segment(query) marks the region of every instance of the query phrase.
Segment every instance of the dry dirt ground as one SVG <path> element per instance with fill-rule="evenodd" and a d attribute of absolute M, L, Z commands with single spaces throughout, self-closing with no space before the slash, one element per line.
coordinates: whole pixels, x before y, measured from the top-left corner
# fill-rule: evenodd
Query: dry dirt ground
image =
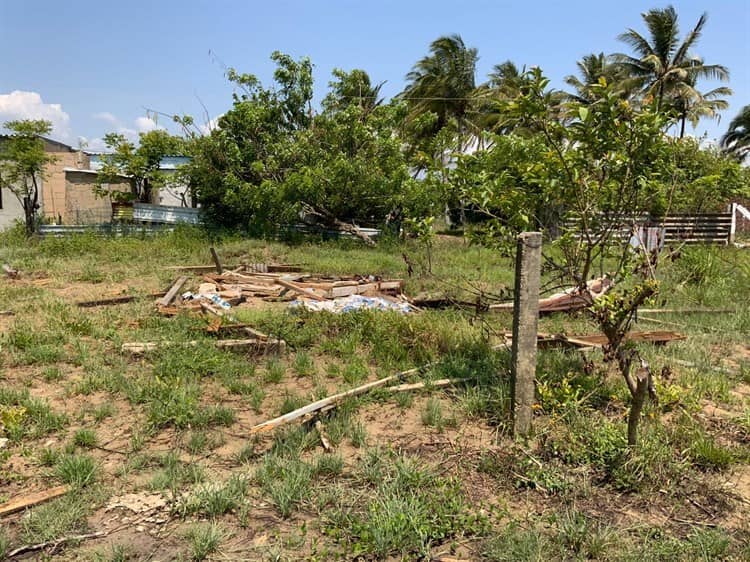
<path fill-rule="evenodd" d="M 260 408 L 253 407 L 246 396 L 231 393 L 218 379 L 202 378 L 201 404 L 226 406 L 235 413 L 231 424 L 203 429 L 207 443 L 199 452 L 188 452 L 184 446 L 192 430 L 161 427 L 150 432 L 139 450 L 133 447 L 146 424 L 143 407 L 127 399 L 121 390 L 83 389 L 91 375 L 89 361 L 65 359 L 42 364 L 3 364 L 2 387 L 27 389 L 31 396 L 48 402 L 53 412 L 65 414 L 69 422 L 61 430 L 7 445 L 0 470 L 0 502 L 59 485 L 55 470 L 39 461 L 43 449 L 64 450 L 78 429 L 89 428 L 96 432 L 96 443 L 85 450 L 99 466 L 96 491 L 92 493 L 84 527 L 63 534 L 102 532 L 104 536 L 52 546 L 22 555 L 18 559 L 103 560 L 116 559 L 116 545 L 124 546 L 128 559 L 160 561 L 193 557 L 186 533 L 197 522 L 210 520 L 208 516 L 184 515 L 174 509 L 175 496 L 150 485 L 161 468 L 154 460 L 175 451 L 186 465 L 200 464 L 208 482 L 224 482 L 237 473 L 251 479 L 264 452 L 272 446 L 273 436 L 252 439 L 246 434 L 253 425 L 277 415 L 284 399 L 291 394 L 307 401 L 340 388 L 340 382 L 329 377 L 299 376 L 292 370 L 290 356 L 281 382 L 264 384 L 266 394 Z M 366 443 L 355 446 L 346 438 L 335 448 L 344 465 L 340 475 L 320 487 L 345 485 L 356 502 L 357 484 L 353 477 L 367 450 L 381 448 L 417 458 L 439 475 L 459 481 L 469 505 L 489 518 L 494 533 L 510 520 L 535 529 L 553 528 L 554 516 L 574 508 L 596 523 L 636 537 L 648 536 L 651 530 L 681 539 L 700 529 L 721 529 L 738 541 L 747 540 L 750 523 L 750 464 L 736 461 L 724 470 L 689 471 L 691 476 L 666 482 L 643 493 L 621 491 L 600 481 L 600 475 L 590 467 L 553 465 L 571 485 L 559 493 L 546 488 L 543 482 L 531 486 L 524 468 L 547 462 L 543 445 L 545 431 L 553 432 L 554 418 L 540 411 L 537 421 L 540 435 L 529 443 L 515 443 L 496 425 L 479 416 L 468 416 L 460 407 L 460 391 L 451 388 L 414 394 L 413 402 L 404 407 L 395 396 L 362 402 L 354 416 L 366 429 Z M 322 530 L 320 510 L 313 499 L 303 501 L 289 518 L 283 518 L 257 485 L 251 484 L 242 510 L 233 509 L 214 518 L 224 529 L 220 547 L 211 556 L 218 560 L 315 559 L 350 558 L 356 556 Z M 724 446 L 740 450 L 750 445 L 750 427 L 737 422 L 750 408 L 750 383 L 732 379 L 729 399 L 703 399 L 694 417 Z M 2 280 L 18 288 L 39 290 L 46 298 L 66 303 L 128 293 L 136 286 L 143 292 L 162 289 L 157 278 L 126 279 L 115 283 L 64 282 L 31 274 L 18 280 Z M 131 305 L 86 309 L 82 314 L 116 332 L 138 329 L 157 314 L 149 301 Z M 434 560 L 480 560 L 483 536 L 466 536 L 434 541 L 430 553 Z M 750 345 L 717 345 L 710 351 L 713 363 L 736 373 L 750 360 Z M 64 355 L 69 359 L 88 347 L 96 353 L 118 354 L 116 339 L 104 341 L 83 334 L 65 343 Z M 0 332 L 7 333 L 19 320 L 41 331 L 51 319 L 18 310 L 14 316 L 0 316 Z M 8 551 L 23 544 L 25 512 L 0 519 L 11 540 Z M 126 379 L 152 371 L 149 359 L 116 358 Z M 438 428 L 425 425 L 423 412 L 436 396 L 449 422 Z M 315 355 L 314 370 L 322 374 L 337 359 Z M 301 454 L 304 461 L 323 453 L 319 442 Z M 113 414 L 97 420 L 93 413 L 106 404 Z M 678 415 L 679 410 L 657 413 L 665 424 Z M 249 460 L 237 460 L 250 444 L 255 448 Z M 262 370 L 266 358 L 247 358 Z M 51 381 L 44 377 L 51 367 L 60 371 Z M 411 559 L 413 555 L 400 553 L 386 559 Z M 183 485 L 177 494 L 188 494 L 188 485 Z"/>

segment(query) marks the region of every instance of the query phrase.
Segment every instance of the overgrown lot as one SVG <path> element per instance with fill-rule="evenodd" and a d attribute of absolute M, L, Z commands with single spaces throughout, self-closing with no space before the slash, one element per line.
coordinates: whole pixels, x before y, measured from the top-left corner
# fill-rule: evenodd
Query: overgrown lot
<path fill-rule="evenodd" d="M 676 260 L 660 265 L 665 309 L 731 308 L 735 313 L 643 315 L 637 329 L 673 329 L 690 337 L 661 347 L 642 344 L 641 350 L 656 374 L 659 403 L 647 405 L 637 450 L 626 448 L 625 419 L 630 395 L 623 381 L 601 361 L 601 352 L 542 350 L 537 375 L 538 405 L 534 437 L 520 444 L 508 438 L 509 356 L 498 335 L 512 326 L 510 314 L 463 309 L 428 310 L 409 316 L 381 312 L 344 314 L 290 312 L 282 302 L 235 309 L 237 318 L 288 342 L 285 356 L 249 357 L 214 348 L 203 317 L 159 317 L 151 299 L 81 310 L 75 303 L 85 299 L 164 290 L 177 275 L 166 266 L 210 263 L 209 240 L 199 232 L 181 231 L 153 239 L 80 237 L 26 242 L 4 234 L 0 258 L 20 270 L 20 279 L 0 279 L 0 309 L 15 312 L 0 318 L 0 410 L 6 446 L 0 450 L 0 501 L 67 483 L 75 492 L 1 520 L 0 559 L 19 546 L 102 531 L 106 536 L 65 543 L 27 556 L 74 560 L 422 560 L 524 560 L 579 559 L 622 560 L 747 560 L 750 556 L 750 267 L 750 252 L 726 248 L 684 248 Z M 407 278 L 406 254 L 415 271 L 405 286 L 410 296 L 426 290 L 466 301 L 507 296 L 512 282 L 512 261 L 496 252 L 447 236 L 434 243 L 431 276 L 424 273 L 422 251 L 418 245 L 382 242 L 375 250 L 346 242 L 283 244 L 230 238 L 215 244 L 224 261 L 299 263 L 315 274 L 370 274 Z M 373 392 L 320 416 L 321 425 L 290 425 L 269 436 L 248 438 L 249 427 L 334 392 L 427 363 L 431 366 L 408 381 L 464 378 L 459 386 L 406 393 Z M 557 315 L 542 318 L 539 331 L 574 334 L 596 332 L 586 315 Z M 124 341 L 199 341 L 196 347 L 169 347 L 136 359 L 119 352 Z M 333 450 L 323 450 L 320 430 Z"/>

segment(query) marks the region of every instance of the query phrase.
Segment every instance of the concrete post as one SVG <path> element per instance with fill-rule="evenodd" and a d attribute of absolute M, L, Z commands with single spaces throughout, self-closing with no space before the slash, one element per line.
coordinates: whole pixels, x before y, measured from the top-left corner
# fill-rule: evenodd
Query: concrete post
<path fill-rule="evenodd" d="M 527 436 L 531 431 L 533 412 L 532 407 L 535 397 L 535 383 L 538 314 L 540 283 L 542 236 L 541 232 L 527 232 L 519 235 L 517 245 L 513 323 L 511 400 L 513 431 L 515 437 Z"/>

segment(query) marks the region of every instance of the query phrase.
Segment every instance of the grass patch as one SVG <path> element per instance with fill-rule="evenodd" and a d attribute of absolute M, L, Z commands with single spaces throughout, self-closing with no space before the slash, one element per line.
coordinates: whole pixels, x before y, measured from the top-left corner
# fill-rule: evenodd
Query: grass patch
<path fill-rule="evenodd" d="M 58 461 L 55 467 L 55 473 L 63 482 L 77 488 L 87 487 L 95 482 L 98 470 L 96 461 L 88 455 L 84 454 L 69 454 L 61 457 Z"/>
<path fill-rule="evenodd" d="M 226 534 L 223 528 L 216 523 L 206 523 L 197 525 L 189 529 L 186 534 L 186 538 L 189 544 L 189 553 L 191 561 L 200 562 L 205 560 L 211 555 L 218 552 L 220 545 Z"/>

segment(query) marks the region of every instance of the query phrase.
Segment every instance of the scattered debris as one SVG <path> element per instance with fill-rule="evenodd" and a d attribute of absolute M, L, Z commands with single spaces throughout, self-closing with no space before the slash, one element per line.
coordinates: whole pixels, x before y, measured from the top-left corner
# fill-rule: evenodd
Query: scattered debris
<path fill-rule="evenodd" d="M 587 282 L 587 289 L 583 292 L 577 287 L 570 288 L 539 300 L 539 313 L 560 312 L 566 312 L 584 308 L 591 305 L 593 301 L 605 294 L 613 285 L 612 281 L 607 277 L 603 277 Z M 513 302 L 489 305 L 489 310 L 513 310 L 514 304 Z"/>
<path fill-rule="evenodd" d="M 407 302 L 400 302 L 391 300 L 381 297 L 367 297 L 360 295 L 351 295 L 346 297 L 336 298 L 329 300 L 295 300 L 289 305 L 292 307 L 302 307 L 308 310 L 315 311 L 328 311 L 336 314 L 345 313 L 357 310 L 367 309 L 372 310 L 390 310 L 400 312 L 405 314 L 414 312 L 414 307 Z"/>
<path fill-rule="evenodd" d="M 0 310 L 0 316 L 14 316 L 15 314 L 15 312 L 11 310 Z"/>
<path fill-rule="evenodd" d="M 224 269 L 222 274 L 205 274 L 196 294 L 189 290 L 173 303 L 168 304 L 166 297 L 157 303 L 158 311 L 165 315 L 173 315 L 182 311 L 202 311 L 221 316 L 233 306 L 237 306 L 250 299 L 261 299 L 269 301 L 291 301 L 295 299 L 308 305 L 308 301 L 328 303 L 343 297 L 362 296 L 380 300 L 369 301 L 356 298 L 342 303 L 320 305 L 335 308 L 358 303 L 354 306 L 383 309 L 390 308 L 411 312 L 418 309 L 414 305 L 410 308 L 399 299 L 392 299 L 388 297 L 402 297 L 403 280 L 383 280 L 375 276 L 321 277 L 292 273 L 275 273 L 266 271 L 271 266 L 264 266 L 262 271 L 248 271 L 259 264 L 230 270 Z"/>
<path fill-rule="evenodd" d="M 568 336 L 560 334 L 549 334 L 540 332 L 537 336 L 537 344 L 539 348 L 560 346 L 571 347 L 581 349 L 594 349 L 603 347 L 607 342 L 606 336 L 599 334 Z M 636 342 L 647 342 L 659 345 L 663 345 L 672 341 L 679 341 L 687 339 L 687 336 L 676 332 L 668 331 L 644 331 L 640 332 L 629 332 L 626 337 L 626 340 Z M 506 331 L 501 334 L 507 342 L 512 341 L 512 332 Z"/>
<path fill-rule="evenodd" d="M 8 277 L 14 279 L 18 278 L 19 274 L 18 270 L 17 270 L 13 268 L 9 265 L 7 264 L 3 264 L 2 269 Z"/>
<path fill-rule="evenodd" d="M 71 487 L 63 485 L 39 492 L 30 493 L 22 497 L 13 499 L 4 504 L 0 505 L 0 517 L 3 517 L 61 496 L 69 492 Z"/>
<path fill-rule="evenodd" d="M 244 271 L 258 273 L 285 273 L 298 272 L 302 271 L 300 264 L 269 264 L 261 263 L 249 264 L 245 263 L 240 265 L 224 266 L 227 270 L 231 270 L 239 272 Z M 165 269 L 175 271 L 184 271 L 196 274 L 204 274 L 217 271 L 215 264 L 212 265 L 176 266 L 170 266 Z"/>
<path fill-rule="evenodd" d="M 321 444 L 326 452 L 329 452 L 333 450 L 330 440 L 320 420 L 315 421 L 315 429 L 317 430 L 321 443 Z"/>

